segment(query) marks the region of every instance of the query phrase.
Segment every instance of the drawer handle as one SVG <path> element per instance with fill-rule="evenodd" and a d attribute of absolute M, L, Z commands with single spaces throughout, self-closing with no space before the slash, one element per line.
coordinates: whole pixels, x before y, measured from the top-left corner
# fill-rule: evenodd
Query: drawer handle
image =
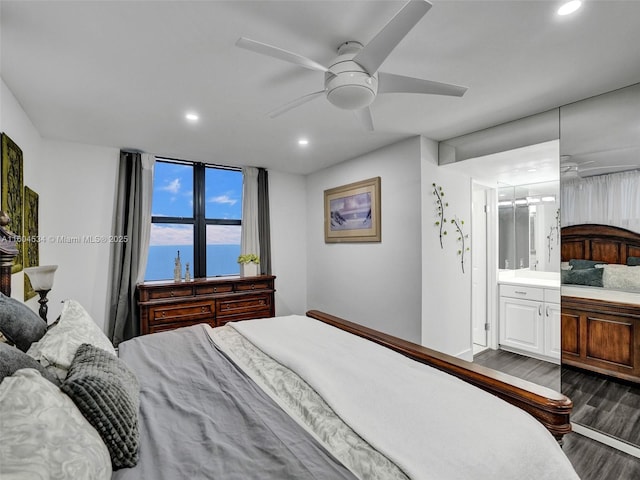
<path fill-rule="evenodd" d="M 171 297 L 174 297 L 175 295 L 174 289 L 173 291 L 172 289 L 170 293 Z"/>
<path fill-rule="evenodd" d="M 265 301 L 264 300 L 260 300 L 259 304 L 261 305 L 265 305 Z"/>
<path fill-rule="evenodd" d="M 207 307 L 203 306 L 202 305 L 201 310 L 202 313 L 206 312 L 206 308 Z"/>
<path fill-rule="evenodd" d="M 251 284 L 251 289 L 254 290 L 255 288 L 255 284 Z"/>
<path fill-rule="evenodd" d="M 528 293 L 525 291 L 515 291 L 514 293 L 522 295 L 526 295 Z"/>
<path fill-rule="evenodd" d="M 549 306 L 546 306 L 545 313 L 548 318 L 549 316 Z"/>
<path fill-rule="evenodd" d="M 163 318 L 166 317 L 166 311 L 162 311 L 161 314 L 161 315 Z"/>
<path fill-rule="evenodd" d="M 218 292 L 217 291 L 217 287 L 214 287 L 213 290 L 214 293 Z"/>
<path fill-rule="evenodd" d="M 542 305 L 539 305 L 539 310 L 538 308 L 539 312 L 539 315 L 542 316 Z"/>

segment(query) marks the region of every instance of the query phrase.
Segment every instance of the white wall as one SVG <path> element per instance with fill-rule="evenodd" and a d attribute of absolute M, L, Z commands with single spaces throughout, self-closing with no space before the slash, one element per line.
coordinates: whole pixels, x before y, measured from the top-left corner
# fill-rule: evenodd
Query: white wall
<path fill-rule="evenodd" d="M 118 149 L 44 140 L 41 145 L 42 157 L 39 163 L 40 176 L 53 181 L 44 181 L 40 189 L 40 234 L 47 237 L 47 242 L 40 245 L 40 264 L 58 264 L 54 288 L 50 293 L 50 319 L 55 319 L 60 310 L 62 300 L 68 298 L 76 299 L 88 312 L 101 328 L 106 328 L 106 311 L 108 303 L 108 275 L 110 263 L 110 244 L 83 241 L 83 237 L 109 237 L 112 230 L 114 202 L 119 155 Z"/>
<path fill-rule="evenodd" d="M 422 218 L 422 344 L 433 349 L 468 360 L 472 360 L 471 334 L 471 252 L 466 252 L 465 272 L 463 274 L 458 253 L 460 244 L 457 240 L 454 224 L 447 223 L 446 228 L 448 233 L 443 239 L 443 248 L 440 244 L 439 229 L 435 223 L 438 219 L 436 203 L 432 184 L 440 185 L 445 193 L 444 200 L 450 205 L 445 208 L 445 218 L 449 221 L 455 214 L 466 223 L 463 229 L 470 237 L 471 209 L 471 178 L 438 165 L 438 146 L 436 142 L 425 138 L 421 138 Z M 470 247 L 470 238 L 466 242 Z"/>
<path fill-rule="evenodd" d="M 277 277 L 275 283 L 276 291 L 275 300 L 276 315 L 304 314 L 306 310 L 307 272 L 307 239 L 305 227 L 307 213 L 306 190 L 306 178 L 302 176 L 283 173 L 269 170 L 269 195 L 271 230 L 272 268 L 273 274 Z"/>
<path fill-rule="evenodd" d="M 10 136 L 23 151 L 24 167 L 24 183 L 39 194 L 39 235 L 44 241 L 40 246 L 40 264 L 58 264 L 53 290 L 49 294 L 49 321 L 53 321 L 60 314 L 62 298 L 74 298 L 82 304 L 100 327 L 104 329 L 107 300 L 107 279 L 109 264 L 109 244 L 66 243 L 57 236 L 109 235 L 113 219 L 113 208 L 118 160 L 118 149 L 43 140 L 4 82 L 2 82 L 0 124 L 1 130 Z M 12 276 L 12 296 L 20 300 L 24 298 L 23 271 Z M 37 298 L 33 298 L 28 303 L 35 311 L 38 307 Z"/>
<path fill-rule="evenodd" d="M 418 136 L 309 175 L 307 181 L 307 225 L 308 308 L 321 310 L 415 342 L 420 342 L 421 295 L 421 229 L 420 142 Z M 381 176 L 381 205 L 382 243 L 324 243 L 324 190 L 377 176 Z"/>

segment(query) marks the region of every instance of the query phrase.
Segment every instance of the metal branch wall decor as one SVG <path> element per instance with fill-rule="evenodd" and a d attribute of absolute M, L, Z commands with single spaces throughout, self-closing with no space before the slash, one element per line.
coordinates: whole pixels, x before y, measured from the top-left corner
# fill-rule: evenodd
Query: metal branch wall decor
<path fill-rule="evenodd" d="M 447 234 L 446 230 L 444 230 L 444 226 L 446 222 L 446 218 L 444 216 L 444 211 L 445 207 L 448 207 L 448 203 L 444 202 L 443 198 L 444 196 L 444 192 L 441 186 L 437 186 L 434 182 L 433 185 L 433 193 L 436 197 L 436 207 L 438 219 L 434 224 L 439 227 L 439 235 L 441 248 L 443 248 L 443 236 Z"/>
<path fill-rule="evenodd" d="M 433 194 L 436 198 L 435 202 L 436 206 L 437 219 L 435 223 L 439 230 L 439 237 L 441 248 L 444 248 L 443 239 L 447 234 L 445 227 L 447 220 L 445 217 L 445 208 L 449 207 L 449 203 L 444 201 L 445 192 L 441 186 L 432 183 L 433 189 Z M 465 273 L 465 254 L 471 249 L 467 246 L 467 242 L 469 235 L 464 232 L 464 221 L 460 219 L 456 214 L 449 222 L 453 224 L 458 235 L 457 240 L 460 244 L 457 253 L 460 257 L 460 261 L 462 273 Z"/>
<path fill-rule="evenodd" d="M 455 218 L 450 221 L 455 227 L 457 231 L 458 235 L 457 241 L 459 242 L 460 246 L 457 252 L 458 255 L 460 255 L 461 268 L 463 273 L 465 272 L 465 253 L 469 251 L 469 247 L 467 246 L 465 240 L 469 239 L 469 235 L 464 233 L 463 229 L 464 221 L 459 219 L 456 215 Z"/>
<path fill-rule="evenodd" d="M 11 231 L 17 235 L 23 235 L 23 154 L 21 149 L 4 133 L 1 136 L 1 164 L 2 188 L 1 209 L 5 211 L 9 216 L 11 220 L 8 227 Z M 14 264 L 12 267 L 12 273 L 20 272 L 23 268 L 23 246 L 22 242 L 17 242 L 18 254 L 15 258 Z"/>

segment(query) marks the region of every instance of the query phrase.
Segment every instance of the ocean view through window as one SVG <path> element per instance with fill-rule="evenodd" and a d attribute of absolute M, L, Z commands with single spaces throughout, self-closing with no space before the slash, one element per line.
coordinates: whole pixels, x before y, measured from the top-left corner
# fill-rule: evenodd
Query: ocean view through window
<path fill-rule="evenodd" d="M 168 280 L 174 278 L 174 260 L 179 254 L 182 266 L 181 278 L 184 278 L 187 262 L 193 278 L 232 275 L 240 273 L 237 258 L 240 253 L 243 175 L 240 169 L 166 159 L 158 159 L 155 166 L 152 208 L 152 225 L 145 280 Z"/>

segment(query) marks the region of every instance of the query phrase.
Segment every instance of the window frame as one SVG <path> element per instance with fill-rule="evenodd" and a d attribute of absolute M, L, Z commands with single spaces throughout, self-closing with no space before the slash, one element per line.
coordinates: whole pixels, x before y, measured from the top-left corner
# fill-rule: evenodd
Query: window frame
<path fill-rule="evenodd" d="M 198 162 L 181 160 L 164 157 L 157 157 L 156 162 L 188 165 L 193 167 L 193 217 L 151 216 L 151 224 L 178 224 L 193 225 L 194 264 L 192 274 L 194 278 L 207 278 L 206 266 L 207 256 L 206 229 L 207 225 L 223 225 L 242 226 L 242 220 L 206 218 L 206 189 L 205 184 L 207 168 L 236 171 L 242 172 L 242 168 L 209 164 Z"/>

